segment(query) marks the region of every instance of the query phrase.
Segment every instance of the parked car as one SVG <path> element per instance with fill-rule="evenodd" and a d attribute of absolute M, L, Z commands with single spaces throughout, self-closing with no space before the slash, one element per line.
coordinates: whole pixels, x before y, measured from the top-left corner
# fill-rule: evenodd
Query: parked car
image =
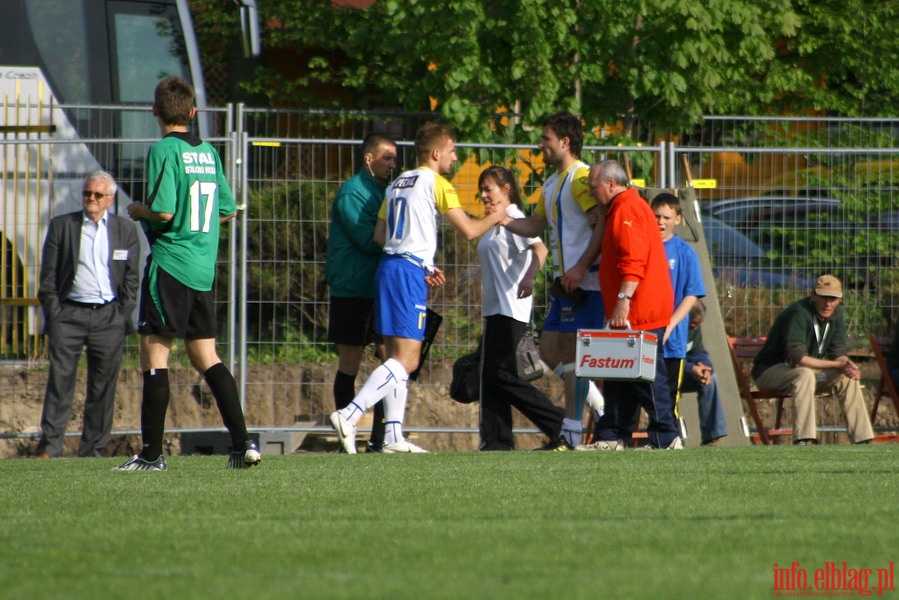
<path fill-rule="evenodd" d="M 712 216 L 706 215 L 701 218 L 714 276 L 718 279 L 722 279 L 739 286 L 748 287 L 762 286 L 771 288 L 784 287 L 810 288 L 815 276 L 806 271 L 788 269 L 772 263 L 763 249 L 748 237 L 735 228 Z"/>
<path fill-rule="evenodd" d="M 875 288 L 879 269 L 892 266 L 896 254 L 889 240 L 882 236 L 888 229 L 877 219 L 861 221 L 847 219 L 841 210 L 841 201 L 831 198 L 801 198 L 756 196 L 743 198 L 704 202 L 700 208 L 705 217 L 713 217 L 735 228 L 761 249 L 775 272 L 788 273 L 801 279 L 812 279 L 825 272 L 830 272 L 841 278 L 849 288 Z"/>
<path fill-rule="evenodd" d="M 869 221 L 871 225 L 882 231 L 886 231 L 894 233 L 899 233 L 899 211 L 885 211 L 872 216 Z"/>

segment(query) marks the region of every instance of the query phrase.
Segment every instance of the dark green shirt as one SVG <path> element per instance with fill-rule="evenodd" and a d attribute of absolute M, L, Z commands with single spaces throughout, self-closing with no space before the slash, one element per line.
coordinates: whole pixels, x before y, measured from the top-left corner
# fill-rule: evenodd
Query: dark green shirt
<path fill-rule="evenodd" d="M 790 305 L 778 315 L 769 332 L 765 343 L 754 360 L 752 373 L 753 377 L 757 377 L 768 368 L 776 364 L 785 363 L 794 368 L 802 358 L 806 356 L 821 359 L 833 359 L 848 354 L 848 340 L 847 327 L 841 307 L 837 308 L 832 318 L 824 322 L 818 317 L 810 298 L 805 298 Z"/>
<path fill-rule="evenodd" d="M 345 182 L 339 191 L 332 207 L 327 250 L 326 267 L 327 279 L 332 297 L 355 297 L 372 298 L 374 294 L 374 277 L 383 253 L 382 249 L 372 241 L 379 210 L 385 198 L 386 184 L 382 183 L 363 170 Z"/>

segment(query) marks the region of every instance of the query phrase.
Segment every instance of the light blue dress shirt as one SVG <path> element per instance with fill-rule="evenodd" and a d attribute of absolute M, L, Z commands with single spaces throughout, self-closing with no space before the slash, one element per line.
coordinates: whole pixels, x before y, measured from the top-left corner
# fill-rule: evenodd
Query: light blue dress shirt
<path fill-rule="evenodd" d="M 108 214 L 105 210 L 97 224 L 84 213 L 81 231 L 80 247 L 74 282 L 68 298 L 73 301 L 94 304 L 104 304 L 114 300 L 115 296 L 112 286 L 108 264 L 109 258 Z"/>

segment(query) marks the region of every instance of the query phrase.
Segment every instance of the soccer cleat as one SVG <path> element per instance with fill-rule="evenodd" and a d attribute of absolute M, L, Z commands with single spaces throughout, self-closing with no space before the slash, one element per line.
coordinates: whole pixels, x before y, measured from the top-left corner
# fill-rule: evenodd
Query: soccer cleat
<path fill-rule="evenodd" d="M 638 450 L 680 450 L 684 449 L 683 443 L 681 438 L 678 436 L 671 441 L 669 445 L 663 448 L 661 447 L 655 447 L 649 444 L 639 447 Z"/>
<path fill-rule="evenodd" d="M 123 464 L 112 469 L 114 471 L 167 471 L 167 465 L 164 456 L 162 455 L 154 461 L 150 462 L 143 459 L 138 455 L 135 455 Z"/>
<path fill-rule="evenodd" d="M 382 451 L 381 446 L 375 446 L 372 442 L 368 442 L 366 445 L 365 453 L 381 453 Z"/>
<path fill-rule="evenodd" d="M 255 443 L 251 440 L 247 440 L 242 450 L 231 452 L 229 458 L 226 468 L 231 469 L 242 469 L 249 468 L 258 464 L 261 462 L 261 455 Z"/>
<path fill-rule="evenodd" d="M 339 442 L 347 454 L 357 454 L 355 442 L 356 434 L 356 428 L 352 425 L 338 412 L 334 412 L 329 416 L 329 420 L 338 437 Z"/>
<path fill-rule="evenodd" d="M 537 451 L 569 451 L 573 449 L 571 445 L 561 436 L 540 447 L 535 449 Z"/>
<path fill-rule="evenodd" d="M 599 440 L 589 444 L 582 444 L 575 446 L 574 451 L 595 451 L 599 450 L 608 451 L 619 451 L 623 450 L 625 445 L 623 440 Z"/>
<path fill-rule="evenodd" d="M 382 453 L 392 454 L 393 453 L 428 453 L 428 451 L 406 440 L 394 443 L 386 443 L 382 445 Z"/>

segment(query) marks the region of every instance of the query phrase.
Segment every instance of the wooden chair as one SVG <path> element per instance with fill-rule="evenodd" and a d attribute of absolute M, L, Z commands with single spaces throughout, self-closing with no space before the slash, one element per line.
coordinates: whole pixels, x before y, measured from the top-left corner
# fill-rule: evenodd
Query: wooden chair
<path fill-rule="evenodd" d="M 899 394 L 889 372 L 889 368 L 886 359 L 886 351 L 892 344 L 892 340 L 888 338 L 879 338 L 874 335 L 869 335 L 869 341 L 881 375 L 874 401 L 870 418 L 872 426 L 874 426 L 877 413 L 881 400 L 885 395 L 891 400 L 897 416 L 899 416 Z"/>
<path fill-rule="evenodd" d="M 737 338 L 728 336 L 728 343 L 740 394 L 755 426 L 759 440 L 766 445 L 771 445 L 773 436 L 790 436 L 793 432 L 792 428 L 783 429 L 781 426 L 785 399 L 791 398 L 791 392 L 782 390 L 753 390 L 749 377 L 744 369 L 743 362 L 753 360 L 767 339 L 763 337 L 753 338 Z M 758 406 L 759 400 L 776 400 L 776 414 L 774 426 L 768 427 L 761 416 Z"/>

